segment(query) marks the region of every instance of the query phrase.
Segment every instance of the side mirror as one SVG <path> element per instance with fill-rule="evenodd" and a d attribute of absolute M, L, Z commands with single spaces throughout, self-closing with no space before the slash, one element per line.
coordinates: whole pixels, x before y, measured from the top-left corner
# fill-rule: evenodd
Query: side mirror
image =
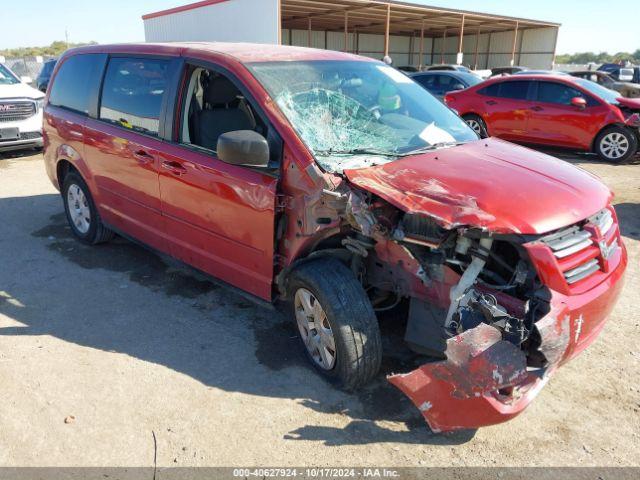
<path fill-rule="evenodd" d="M 587 105 L 587 103 L 585 99 L 581 97 L 575 97 L 571 99 L 571 105 L 577 108 L 581 109 L 585 109 Z"/>
<path fill-rule="evenodd" d="M 270 155 L 267 139 L 256 132 L 249 130 L 239 130 L 225 133 L 218 138 L 217 147 L 217 155 L 219 159 L 228 164 L 259 167 L 268 167 Z"/>
<path fill-rule="evenodd" d="M 463 84 L 459 83 L 457 83 L 452 86 L 452 90 L 464 90 L 466 88 Z"/>
<path fill-rule="evenodd" d="M 33 79 L 29 76 L 21 76 L 20 80 L 21 80 L 22 83 L 27 84 L 31 84 L 33 81 Z"/>

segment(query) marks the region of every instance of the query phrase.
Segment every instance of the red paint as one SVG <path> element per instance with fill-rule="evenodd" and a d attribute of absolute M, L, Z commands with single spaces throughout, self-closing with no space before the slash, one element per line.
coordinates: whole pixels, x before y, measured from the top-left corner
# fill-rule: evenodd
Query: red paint
<path fill-rule="evenodd" d="M 361 194 L 363 189 L 378 196 L 374 204 L 388 219 L 400 216 L 398 210 L 430 216 L 446 228 L 476 227 L 496 233 L 541 234 L 580 222 L 610 204 L 612 193 L 592 175 L 546 155 L 496 139 L 477 142 L 407 158 L 376 167 L 346 171 L 343 177 L 320 172 L 311 154 L 271 98 L 243 64 L 255 61 L 349 60 L 361 58 L 336 52 L 262 45 L 182 43 L 184 44 L 93 46 L 67 52 L 58 64 L 78 53 L 150 54 L 171 57 L 183 56 L 217 64 L 237 77 L 262 109 L 283 142 L 282 165 L 277 175 L 223 163 L 211 155 L 47 105 L 44 124 L 46 172 L 57 187 L 60 162 L 70 162 L 87 182 L 104 222 L 158 250 L 265 300 L 272 301 L 280 295 L 278 277 L 290 266 L 313 251 L 321 242 L 340 234 L 348 226 L 329 205 L 344 191 Z M 627 258 L 614 214 L 615 227 L 604 238 L 594 229 L 594 245 L 577 256 L 558 261 L 545 244 L 535 240 L 524 245 L 540 280 L 551 294 L 551 311 L 537 323 L 544 348 L 551 359 L 548 370 L 537 376 L 523 371 L 519 350 L 495 337 L 494 330 L 474 329 L 450 340 L 449 360 L 425 365 L 414 371 L 389 378 L 419 407 L 434 430 L 473 428 L 505 421 L 521 412 L 531 402 L 553 371 L 593 342 L 621 291 Z M 391 282 L 407 295 L 447 308 L 450 289 L 459 281 L 459 273 L 445 266 L 439 279 L 425 282 L 423 269 L 407 247 L 382 235 L 382 226 L 370 255 L 380 262 L 378 285 Z M 601 270 L 569 287 L 562 273 L 588 258 L 599 258 Z M 622 247 L 606 261 L 601 258 L 598 242 L 612 243 L 616 238 Z M 511 302 L 506 294 L 497 292 L 500 303 L 515 311 L 523 308 L 519 300 Z M 282 237 L 276 238 L 276 222 L 281 224 Z"/>
<path fill-rule="evenodd" d="M 593 176 L 553 157 L 495 139 L 487 139 L 458 147 L 405 158 L 382 166 L 345 172 L 350 181 L 362 188 L 375 193 L 404 211 L 433 216 L 448 228 L 457 225 L 474 225 L 494 231 L 522 233 L 545 233 L 579 221 L 605 207 L 612 197 L 609 189 Z M 568 208 L 558 209 L 557 205 L 566 205 Z"/>
<path fill-rule="evenodd" d="M 474 114 L 481 116 L 486 123 L 489 135 L 517 142 L 554 146 L 586 151 L 591 151 L 597 134 L 604 128 L 610 125 L 625 123 L 625 116 L 618 107 L 610 104 L 580 86 L 572 76 L 519 75 L 516 81 L 515 77 L 501 77 L 489 80 L 467 89 L 450 93 L 445 96 L 445 102 L 461 115 Z M 559 83 L 574 88 L 595 100 L 595 104 L 582 109 L 569 104 L 552 103 L 488 96 L 479 92 L 488 86 L 504 82 L 523 81 L 527 80 Z M 640 100 L 619 98 L 619 103 L 634 108 L 640 108 Z"/>
<path fill-rule="evenodd" d="M 501 340 L 490 327 L 469 330 L 458 336 L 448 340 L 447 361 L 426 364 L 408 374 L 390 376 L 389 381 L 405 393 L 418 408 L 431 428 L 436 432 L 476 428 L 505 422 L 521 413 L 535 398 L 558 367 L 576 356 L 594 342 L 601 331 L 622 290 L 627 258 L 626 251 L 623 247 L 615 272 L 585 294 L 567 296 L 554 292 L 551 301 L 551 312 L 536 324 L 543 329 L 541 335 L 548 343 L 558 342 L 558 353 L 555 358 L 548 354 L 550 364 L 545 371 L 530 374 L 523 368 L 524 356 L 521 351 Z"/>
<path fill-rule="evenodd" d="M 202 1 L 193 3 L 160 11 L 147 14 L 143 15 L 141 19 L 145 20 L 149 19 L 187 11 L 203 7 L 217 4 L 226 2 L 231 0 L 204 0 Z"/>

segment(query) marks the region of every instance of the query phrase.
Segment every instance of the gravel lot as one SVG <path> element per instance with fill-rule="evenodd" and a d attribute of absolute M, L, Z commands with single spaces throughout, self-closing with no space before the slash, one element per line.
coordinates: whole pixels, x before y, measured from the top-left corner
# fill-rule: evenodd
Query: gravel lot
<path fill-rule="evenodd" d="M 581 356 L 559 371 L 528 410 L 510 423 L 474 431 L 434 436 L 410 402 L 385 381 L 383 373 L 372 386 L 354 396 L 336 391 L 311 371 L 295 338 L 294 327 L 274 311 L 265 310 L 186 271 L 168 265 L 152 253 L 121 239 L 100 247 L 86 248 L 72 239 L 63 215 L 62 201 L 45 175 L 41 154 L 0 155 L 0 466 L 153 466 L 155 433 L 158 466 L 285 466 L 418 466 L 521 466 L 640 466 L 640 313 L 640 160 L 624 166 L 608 166 L 590 157 L 562 155 L 564 159 L 595 173 L 617 192 L 616 203 L 631 261 L 624 293 L 600 339 Z M 388 358 L 384 369 L 391 369 L 394 361 Z"/>

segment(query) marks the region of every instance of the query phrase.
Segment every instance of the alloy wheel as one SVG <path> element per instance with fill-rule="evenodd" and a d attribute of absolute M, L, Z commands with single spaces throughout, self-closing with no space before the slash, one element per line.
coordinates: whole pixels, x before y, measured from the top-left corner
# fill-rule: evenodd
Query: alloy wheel
<path fill-rule="evenodd" d="M 332 329 L 325 312 L 317 298 L 308 290 L 304 288 L 299 288 L 296 292 L 294 299 L 295 313 L 297 324 L 304 344 L 315 363 L 321 368 L 325 370 L 331 370 L 335 366 L 336 356 L 335 338 Z"/>
<path fill-rule="evenodd" d="M 613 132 L 604 136 L 601 141 L 600 148 L 602 152 L 607 158 L 614 159 L 618 159 L 626 155 L 630 147 L 628 139 L 622 134 L 618 132 Z"/>
<path fill-rule="evenodd" d="M 482 128 L 479 122 L 475 120 L 471 119 L 467 120 L 466 121 L 467 125 L 476 133 L 480 136 L 482 135 Z"/>
<path fill-rule="evenodd" d="M 89 230 L 91 223 L 91 214 L 88 201 L 82 189 L 77 184 L 71 184 L 67 192 L 67 202 L 70 218 L 76 229 L 82 234 L 86 234 Z"/>

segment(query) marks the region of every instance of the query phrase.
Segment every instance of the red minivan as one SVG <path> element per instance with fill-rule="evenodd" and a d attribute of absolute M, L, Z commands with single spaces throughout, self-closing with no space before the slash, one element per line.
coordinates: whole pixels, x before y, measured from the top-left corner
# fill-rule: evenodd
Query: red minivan
<path fill-rule="evenodd" d="M 474 428 L 507 420 L 525 409 L 555 370 L 595 340 L 621 291 L 627 259 L 609 189 L 592 175 L 556 159 L 497 139 L 481 140 L 460 118 L 405 75 L 380 62 L 345 53 L 271 45 L 178 43 L 83 47 L 66 52 L 55 67 L 44 115 L 45 163 L 49 177 L 60 191 L 73 235 L 86 244 L 98 244 L 120 234 L 173 257 L 265 304 L 283 305 L 297 324 L 304 350 L 319 373 L 349 391 L 360 388 L 378 374 L 384 349 L 376 313 L 388 311 L 404 333 L 408 370 L 390 373 L 388 379 L 412 399 L 434 431 Z"/>
<path fill-rule="evenodd" d="M 606 161 L 620 163 L 632 157 L 638 150 L 640 135 L 640 100 L 621 97 L 619 93 L 605 88 L 591 81 L 564 75 L 522 75 L 495 78 L 464 90 L 449 93 L 445 97 L 445 103 L 458 112 L 481 137 L 493 136 L 520 143 L 552 146 L 596 153 Z"/>

